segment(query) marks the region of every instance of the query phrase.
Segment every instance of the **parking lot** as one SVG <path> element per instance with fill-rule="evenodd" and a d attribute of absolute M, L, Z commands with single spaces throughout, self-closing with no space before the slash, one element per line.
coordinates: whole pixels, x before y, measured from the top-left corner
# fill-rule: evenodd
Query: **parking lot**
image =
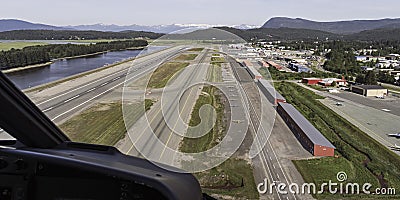
<path fill-rule="evenodd" d="M 351 92 L 345 91 L 340 91 L 340 93 L 335 94 L 331 94 L 331 95 L 339 97 L 362 105 L 367 106 L 383 111 L 390 113 L 394 115 L 400 116 L 400 97 L 389 94 L 389 96 L 384 99 L 380 99 L 375 97 L 366 97 Z"/>
<path fill-rule="evenodd" d="M 395 133 L 400 132 L 400 116 L 396 115 L 374 108 L 367 106 L 365 106 L 348 101 L 341 102 L 342 106 L 337 106 L 337 99 L 327 98 L 325 99 L 319 100 L 325 105 L 330 108 L 334 111 L 359 128 L 373 138 L 382 144 L 388 147 L 400 144 L 400 139 L 390 137 L 386 134 L 391 134 Z"/>

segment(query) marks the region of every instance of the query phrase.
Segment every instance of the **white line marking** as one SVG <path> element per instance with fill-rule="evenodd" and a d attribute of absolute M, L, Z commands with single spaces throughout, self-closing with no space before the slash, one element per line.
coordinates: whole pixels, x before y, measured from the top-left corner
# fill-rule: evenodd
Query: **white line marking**
<path fill-rule="evenodd" d="M 70 101 L 79 97 L 81 95 L 77 95 L 64 101 L 66 103 Z"/>
<path fill-rule="evenodd" d="M 87 93 L 94 91 L 96 88 L 96 87 L 93 88 L 87 91 Z"/>
<path fill-rule="evenodd" d="M 50 107 L 44 110 L 42 110 L 42 112 L 46 112 L 52 110 L 53 108 L 54 107 Z"/>
<path fill-rule="evenodd" d="M 49 99 L 45 101 L 38 103 L 37 106 L 38 106 L 53 100 L 65 95 L 83 88 L 89 85 L 93 84 L 110 77 L 115 75 L 124 71 L 129 71 L 129 69 L 133 66 L 130 66 L 126 68 L 111 74 L 103 77 L 94 81 L 76 88 L 67 92 L 60 94 Z M 152 54 L 148 54 L 145 56 L 137 58 L 135 59 L 144 58 L 147 56 L 151 56 L 152 55 L 155 57 L 147 59 L 144 61 L 136 63 L 137 65 L 141 65 L 142 64 L 147 63 L 152 60 L 156 59 L 160 59 L 163 57 L 161 56 L 157 56 L 156 52 L 157 53 L 163 52 L 161 51 L 157 51 Z M 168 55 L 169 52 L 165 53 Z M 164 50 L 169 50 L 167 49 L 166 49 Z M 135 69 L 134 71 L 136 71 Z"/>
<path fill-rule="evenodd" d="M 120 83 L 112 87 L 101 93 L 100 93 L 93 97 L 78 105 L 62 113 L 51 119 L 53 121 L 58 118 L 64 115 L 81 106 L 87 103 L 104 94 L 120 86 L 121 85 L 125 84 L 126 81 L 130 81 L 132 79 L 142 75 L 146 73 L 150 70 L 152 70 L 152 68 L 149 68 L 149 70 L 147 70 L 140 73 L 134 76 L 133 76 L 127 80 Z"/>

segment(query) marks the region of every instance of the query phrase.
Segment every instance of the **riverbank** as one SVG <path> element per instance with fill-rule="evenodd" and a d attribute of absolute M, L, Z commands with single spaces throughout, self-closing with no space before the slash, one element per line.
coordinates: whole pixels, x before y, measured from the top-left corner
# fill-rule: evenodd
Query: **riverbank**
<path fill-rule="evenodd" d="M 61 60 L 73 59 L 77 58 L 81 58 L 85 57 L 94 56 L 109 52 L 110 51 L 100 51 L 102 52 L 97 52 L 93 53 L 80 55 L 67 57 L 60 58 L 54 59 L 54 61 Z"/>
<path fill-rule="evenodd" d="M 30 65 L 22 67 L 13 68 L 4 70 L 1 70 L 4 74 L 16 72 L 24 70 L 32 69 L 37 68 L 49 66 L 55 62 L 51 61 L 50 62 L 42 63 L 43 64 Z"/>
<path fill-rule="evenodd" d="M 103 52 L 99 52 L 88 54 L 86 54 L 74 56 L 60 58 L 54 59 L 52 61 L 44 63 L 34 65 L 30 65 L 22 67 L 18 67 L 4 70 L 1 71 L 5 74 L 22 71 L 25 70 L 37 68 L 44 67 L 48 66 L 52 64 L 56 61 L 63 60 L 71 59 L 82 58 L 87 57 L 94 56 L 106 53 L 111 51 L 101 51 Z M 115 51 L 132 50 L 142 50 L 146 47 L 142 46 L 144 47 L 134 47 L 128 48 L 121 50 L 117 50 Z"/>
<path fill-rule="evenodd" d="M 126 63 L 132 61 L 136 59 L 136 57 L 134 58 L 129 58 L 113 64 L 105 65 L 101 67 L 91 70 L 84 72 L 71 76 L 61 79 L 51 82 L 36 86 L 31 88 L 26 89 L 22 90 L 27 93 L 27 92 L 31 92 L 43 90 L 47 88 L 49 88 L 59 84 L 65 82 L 79 78 L 90 74 L 105 70 L 106 69 Z"/>

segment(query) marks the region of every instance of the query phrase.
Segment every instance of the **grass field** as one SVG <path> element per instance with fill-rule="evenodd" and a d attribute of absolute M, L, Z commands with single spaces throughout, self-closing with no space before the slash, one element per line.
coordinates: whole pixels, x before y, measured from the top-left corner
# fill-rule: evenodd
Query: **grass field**
<path fill-rule="evenodd" d="M 211 57 L 211 64 L 223 63 L 226 62 L 224 58 L 225 57 Z"/>
<path fill-rule="evenodd" d="M 197 56 L 199 54 L 183 54 L 179 55 L 179 56 L 175 58 L 175 60 L 182 61 L 194 60 Z"/>
<path fill-rule="evenodd" d="M 192 48 L 187 51 L 190 51 L 199 52 L 204 50 L 204 48 Z"/>
<path fill-rule="evenodd" d="M 125 137 L 126 129 L 123 117 L 122 106 L 122 102 L 117 102 L 113 103 L 101 103 L 94 106 L 65 122 L 60 127 L 64 132 L 73 141 L 78 142 L 107 145 L 115 145 L 117 142 Z M 132 106 L 137 106 L 137 111 L 129 113 L 131 121 L 128 124 L 132 125 L 144 114 L 142 106 L 142 103 L 137 103 Z M 149 110 L 153 103 L 151 99 L 145 99 L 145 111 Z"/>
<path fill-rule="evenodd" d="M 255 184 L 252 167 L 246 161 L 242 159 L 231 158 L 226 161 L 220 165 L 212 169 L 200 173 L 194 174 L 199 181 L 203 191 L 208 194 L 214 194 L 227 195 L 232 197 L 232 199 L 259 199 L 259 197 Z"/>
<path fill-rule="evenodd" d="M 16 49 L 21 49 L 28 46 L 45 45 L 49 44 L 48 43 L 42 42 L 22 42 L 18 41 L 16 42 L 0 42 L 0 51 L 7 51 L 13 48 Z"/>
<path fill-rule="evenodd" d="M 207 77 L 208 81 L 213 82 L 221 82 L 223 81 L 221 68 L 221 64 L 219 63 L 217 64 L 213 64 L 208 68 Z"/>
<path fill-rule="evenodd" d="M 169 62 L 162 65 L 158 68 L 155 70 L 150 79 L 148 85 L 148 87 L 153 88 L 161 88 L 165 87 L 169 80 L 178 72 L 189 65 L 189 63 L 185 62 Z"/>
<path fill-rule="evenodd" d="M 367 182 L 373 184 L 372 188 L 383 187 L 389 187 L 400 188 L 400 157 L 373 139 L 349 122 L 325 106 L 317 100 L 321 97 L 306 89 L 293 83 L 282 82 L 274 84 L 278 91 L 285 97 L 288 102 L 292 104 L 336 147 L 336 154 L 340 158 L 324 158 L 312 160 L 294 162 L 300 172 L 307 181 L 318 183 L 331 179 L 332 180 L 337 180 L 332 178 L 340 171 L 345 171 L 353 182 L 359 183 L 361 185 Z M 325 198 L 343 198 L 339 195 L 331 195 L 328 197 L 324 195 L 315 196 L 320 199 Z M 400 198 L 400 196 L 384 196 L 387 198 Z M 369 196 L 369 198 L 377 198 L 377 196 Z M 350 197 L 357 199 L 356 195 Z"/>
<path fill-rule="evenodd" d="M 195 126 L 200 124 L 201 120 L 199 115 L 199 111 L 202 106 L 207 104 L 211 105 L 215 108 L 217 115 L 216 123 L 212 130 L 205 135 L 199 138 L 184 138 L 182 144 L 180 148 L 182 152 L 193 153 L 201 152 L 210 149 L 217 144 L 218 144 L 217 139 L 221 139 L 224 136 L 225 128 L 222 122 L 223 118 L 223 112 L 224 108 L 220 101 L 220 97 L 217 93 L 217 88 L 211 86 L 207 86 L 203 88 L 202 93 L 199 97 L 194 107 L 192 112 L 191 117 L 189 124 L 191 126 Z"/>
<path fill-rule="evenodd" d="M 252 167 L 244 160 L 235 158 L 231 158 L 220 165 L 212 169 L 194 174 L 199 181 L 203 191 L 209 194 L 214 194 L 227 195 L 234 198 L 257 199 L 258 197 L 258 193 L 255 187 L 255 182 L 253 176 Z M 203 105 L 207 104 L 211 105 L 215 108 L 217 115 L 215 126 L 205 135 L 199 138 L 184 138 L 181 145 L 180 150 L 184 152 L 192 153 L 205 151 L 215 146 L 224 137 L 226 129 L 223 123 L 224 107 L 220 99 L 220 95 L 215 87 L 211 86 L 207 86 L 203 88 L 202 94 L 198 99 L 193 110 L 189 124 L 191 126 L 197 126 L 201 121 L 199 114 L 199 110 Z"/>

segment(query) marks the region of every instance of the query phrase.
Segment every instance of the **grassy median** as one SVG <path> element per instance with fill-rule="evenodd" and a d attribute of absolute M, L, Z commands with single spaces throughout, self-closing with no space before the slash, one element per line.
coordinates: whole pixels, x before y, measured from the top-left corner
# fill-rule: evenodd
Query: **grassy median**
<path fill-rule="evenodd" d="M 107 145 L 115 145 L 117 142 L 125 137 L 126 130 L 123 115 L 121 102 L 115 102 L 111 103 L 101 103 L 94 106 L 73 117 L 61 125 L 60 127 L 68 137 L 73 141 L 78 142 Z M 133 110 L 129 113 L 132 125 L 144 114 L 143 112 L 142 103 L 136 103 L 133 107 L 137 107 L 137 112 Z M 145 111 L 149 110 L 153 103 L 151 99 L 145 99 Z"/>
<path fill-rule="evenodd" d="M 42 42 L 0 42 L 0 51 L 7 51 L 13 48 L 16 49 L 21 49 L 25 47 L 31 46 L 44 45 L 48 45 L 48 43 Z"/>
<path fill-rule="evenodd" d="M 194 60 L 197 56 L 199 54 L 183 54 L 179 55 L 179 56 L 175 58 L 175 60 L 182 61 Z"/>
<path fill-rule="evenodd" d="M 211 57 L 211 64 L 218 64 L 226 62 L 224 58 L 225 57 L 213 57 L 215 56 Z"/>
<path fill-rule="evenodd" d="M 178 72 L 189 65 L 189 63 L 185 62 L 169 62 L 163 64 L 155 70 L 150 79 L 148 85 L 149 88 L 161 88 L 165 87 L 169 80 Z"/>
<path fill-rule="evenodd" d="M 361 185 L 365 183 L 372 183 L 373 189 L 379 187 L 389 187 L 400 188 L 400 157 L 365 133 L 318 101 L 317 99 L 322 98 L 314 93 L 294 83 L 281 82 L 274 84 L 278 91 L 285 97 L 287 101 L 295 106 L 336 148 L 336 152 L 337 158 L 323 158 L 312 160 L 307 160 L 293 161 L 305 180 L 318 184 L 330 180 L 336 181 L 335 175 L 340 171 L 347 172 L 349 178 L 348 181 L 358 183 Z M 328 195 L 324 194 L 315 196 L 318 198 L 343 198 L 343 195 Z M 383 196 L 386 198 L 399 198 L 400 196 Z M 380 196 L 369 196 L 369 198 L 376 198 Z M 355 194 L 351 198 L 359 198 Z"/>
<path fill-rule="evenodd" d="M 205 50 L 204 49 L 204 48 L 192 48 L 187 51 L 198 52 Z"/>
<path fill-rule="evenodd" d="M 222 139 L 224 135 L 225 131 L 225 127 L 223 124 L 223 114 L 224 106 L 220 101 L 220 97 L 217 93 L 218 89 L 212 86 L 205 86 L 202 91 L 202 93 L 199 97 L 194 107 L 192 112 L 190 121 L 188 126 L 195 126 L 200 124 L 201 120 L 199 115 L 199 111 L 202 106 L 207 104 L 211 105 L 215 108 L 217 115 L 216 123 L 212 129 L 205 135 L 199 138 L 184 138 L 181 147 L 181 152 L 194 153 L 201 152 L 210 149 L 218 143 L 217 141 Z"/>
<path fill-rule="evenodd" d="M 256 189 L 251 165 L 246 162 L 245 160 L 236 158 L 230 158 L 220 165 L 212 169 L 194 174 L 199 181 L 203 191 L 208 194 L 227 195 L 232 197 L 232 199 L 242 198 L 247 199 L 258 199 L 258 193 Z M 221 101 L 221 97 L 218 91 L 218 89 L 212 86 L 205 86 L 194 107 L 189 124 L 191 126 L 197 126 L 201 121 L 199 114 L 199 111 L 202 106 L 206 104 L 212 105 L 215 109 L 217 114 L 216 123 L 212 129 L 205 135 L 199 138 L 184 138 L 181 145 L 180 149 L 182 152 L 193 153 L 205 151 L 217 145 L 223 138 L 226 132 L 226 128 L 223 123 L 224 115 L 224 106 Z"/>

